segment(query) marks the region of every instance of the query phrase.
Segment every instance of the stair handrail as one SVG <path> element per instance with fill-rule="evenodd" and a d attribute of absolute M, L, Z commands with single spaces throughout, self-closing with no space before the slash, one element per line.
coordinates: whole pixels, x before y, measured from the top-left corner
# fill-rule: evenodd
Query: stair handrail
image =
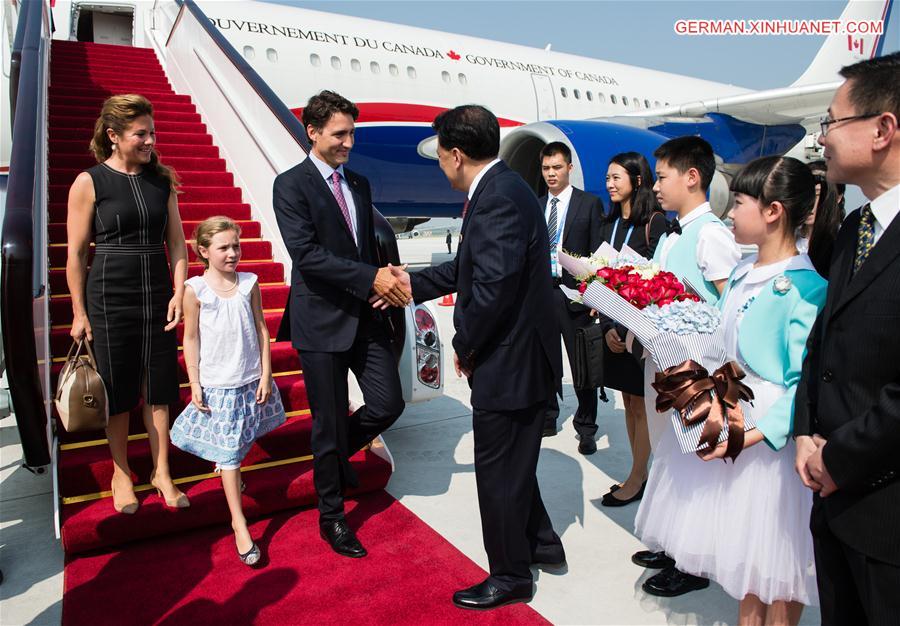
<path fill-rule="evenodd" d="M 198 20 L 204 29 L 221 50 L 243 75 L 247 81 L 307 155 L 311 149 L 306 129 L 296 116 L 247 61 L 221 33 L 214 25 L 194 0 L 179 0 Z"/>
<path fill-rule="evenodd" d="M 47 185 L 46 180 L 47 148 L 46 142 L 48 61 L 50 32 L 47 2 L 22 2 L 15 40 L 20 43 L 15 90 L 16 98 L 6 203 L 0 246 L 2 273 L 0 277 L 0 313 L 2 317 L 3 343 L 10 394 L 18 428 L 26 467 L 35 468 L 50 464 L 50 435 L 47 409 L 49 405 L 49 350 L 43 349 L 45 358 L 39 364 L 37 341 L 47 342 L 49 323 L 46 300 L 47 270 L 45 262 Z M 36 307 L 42 314 L 35 318 Z"/>

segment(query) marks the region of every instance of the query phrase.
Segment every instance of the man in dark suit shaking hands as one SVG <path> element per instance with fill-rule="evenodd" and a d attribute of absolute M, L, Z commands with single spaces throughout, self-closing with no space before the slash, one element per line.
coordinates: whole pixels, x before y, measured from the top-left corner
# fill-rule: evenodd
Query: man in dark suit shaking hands
<path fill-rule="evenodd" d="M 577 285 L 575 279 L 561 268 L 556 259 L 560 249 L 582 256 L 590 256 L 602 243 L 603 208 L 599 198 L 572 186 L 569 179 L 572 167 L 570 147 L 560 142 L 550 142 L 540 152 L 542 174 L 549 193 L 539 199 L 546 220 L 550 242 L 550 261 L 554 290 L 554 306 L 570 364 L 574 373 L 575 365 L 575 330 L 590 325 L 597 319 L 590 315 L 590 309 L 580 304 L 571 302 L 558 287 L 562 284 L 574 289 Z M 579 452 L 586 455 L 596 452 L 597 389 L 576 390 L 578 404 L 573 420 L 575 429 L 580 439 Z M 559 403 L 554 395 L 549 403 L 545 417 L 544 436 L 556 435 Z"/>
<path fill-rule="evenodd" d="M 434 120 L 440 166 L 453 187 L 467 194 L 456 259 L 409 275 L 415 300 L 430 300 L 452 292 L 459 292 L 454 312 L 455 335 L 453 341 L 457 373 L 467 377 L 472 393 L 475 471 L 484 542 L 491 575 L 481 583 L 455 593 L 452 601 L 462 608 L 485 609 L 530 599 L 533 593 L 532 563 L 562 564 L 566 556 L 542 502 L 536 476 L 544 414 L 549 398 L 558 391 L 561 377 L 561 350 L 553 303 L 547 230 L 539 202 L 524 180 L 499 160 L 499 126 L 496 117 L 482 106 L 466 105 L 444 112 Z"/>
<path fill-rule="evenodd" d="M 353 146 L 357 106 L 334 92 L 324 91 L 311 98 L 301 114 L 313 148 L 306 160 L 275 178 L 272 200 L 280 232 L 292 260 L 291 288 L 286 312 L 293 346 L 298 349 L 313 421 L 311 446 L 314 456 L 314 483 L 319 500 L 320 534 L 338 554 L 360 558 L 367 553 L 344 519 L 343 489 L 358 483 L 348 458 L 397 420 L 404 407 L 398 370 L 381 314 L 367 303 L 373 293 L 395 306 L 404 306 L 411 298 L 387 267 L 378 268 L 371 191 L 367 180 L 344 167 Z M 353 370 L 366 403 L 349 416 L 347 376 Z"/>
<path fill-rule="evenodd" d="M 856 184 L 870 201 L 846 218 L 836 239 L 829 274 L 830 280 L 826 304 L 811 334 L 795 403 L 796 466 L 803 482 L 815 492 L 811 521 L 823 624 L 896 624 L 900 618 L 900 370 L 900 220 L 900 65 L 900 52 L 845 67 L 839 72 L 847 80 L 836 90 L 818 141 L 824 146 L 828 182 Z"/>

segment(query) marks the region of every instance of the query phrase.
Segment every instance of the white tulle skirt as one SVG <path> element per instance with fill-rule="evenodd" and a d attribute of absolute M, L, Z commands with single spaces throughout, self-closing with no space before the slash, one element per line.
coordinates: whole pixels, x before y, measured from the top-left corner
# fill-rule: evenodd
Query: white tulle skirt
<path fill-rule="evenodd" d="M 774 451 L 764 441 L 744 450 L 735 463 L 719 461 L 704 462 L 693 454 L 681 454 L 671 425 L 660 433 L 646 489 L 635 520 L 636 535 L 652 550 L 662 550 L 675 559 L 679 570 L 713 579 L 729 594 L 739 600 L 752 593 L 768 604 L 777 601 L 796 601 L 808 605 L 818 605 L 813 548 L 809 527 L 812 493 L 802 485 L 793 468 L 795 449 L 792 439 L 782 450 Z M 747 383 L 757 396 L 753 407 L 744 405 L 744 409 L 761 416 L 786 389 L 748 373 Z"/>

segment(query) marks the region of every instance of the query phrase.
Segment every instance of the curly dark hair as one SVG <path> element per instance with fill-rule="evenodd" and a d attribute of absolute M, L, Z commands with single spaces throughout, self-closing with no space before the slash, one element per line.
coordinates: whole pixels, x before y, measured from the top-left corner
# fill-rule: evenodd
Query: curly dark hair
<path fill-rule="evenodd" d="M 335 113 L 345 113 L 351 116 L 355 122 L 359 115 L 359 110 L 354 103 L 334 92 L 325 90 L 311 97 L 302 112 L 302 121 L 305 127 L 311 126 L 320 131 L 328 122 Z"/>

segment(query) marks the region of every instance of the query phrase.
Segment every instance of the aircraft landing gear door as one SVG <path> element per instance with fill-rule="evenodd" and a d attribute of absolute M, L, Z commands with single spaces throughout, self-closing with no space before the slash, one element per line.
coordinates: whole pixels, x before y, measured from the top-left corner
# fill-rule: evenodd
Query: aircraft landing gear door
<path fill-rule="evenodd" d="M 536 97 L 537 109 L 537 117 L 539 121 L 556 119 L 557 115 L 556 110 L 555 95 L 551 81 L 549 76 L 536 74 L 531 74 Z"/>

